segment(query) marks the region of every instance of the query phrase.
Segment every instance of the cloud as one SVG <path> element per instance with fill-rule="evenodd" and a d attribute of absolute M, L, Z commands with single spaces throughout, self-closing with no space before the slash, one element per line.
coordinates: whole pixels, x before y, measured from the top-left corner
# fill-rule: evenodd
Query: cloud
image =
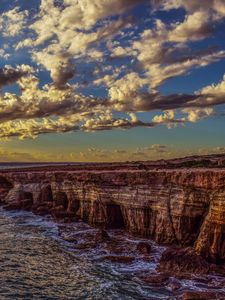
<path fill-rule="evenodd" d="M 109 96 L 112 101 L 112 103 L 115 103 L 114 107 L 118 110 L 133 110 L 133 107 L 138 106 L 140 105 L 141 99 L 139 99 L 139 92 L 140 88 L 141 88 L 148 83 L 147 79 L 143 78 L 140 77 L 139 74 L 135 73 L 136 72 L 131 72 L 119 79 L 114 81 L 111 88 L 109 90 Z"/>
<path fill-rule="evenodd" d="M 217 51 L 219 52 L 211 53 L 205 53 L 198 55 L 194 56 L 190 58 L 186 57 L 182 62 L 182 57 L 179 62 L 175 62 L 171 64 L 166 65 L 162 67 L 160 65 L 156 64 L 148 66 L 149 70 L 149 75 L 152 89 L 153 88 L 155 88 L 161 85 L 167 80 L 171 78 L 183 75 L 188 71 L 193 69 L 196 68 L 204 67 L 225 57 L 225 51 Z"/>
<path fill-rule="evenodd" d="M 213 108 L 209 107 L 211 108 L 204 108 L 200 109 L 196 108 L 187 108 L 182 110 L 183 113 L 188 113 L 187 120 L 191 122 L 196 122 L 213 114 L 214 112 Z"/>
<path fill-rule="evenodd" d="M 178 93 L 164 95 L 160 91 L 160 87 L 171 78 L 189 74 L 193 70 L 206 67 L 225 58 L 225 50 L 215 47 L 204 47 L 205 41 L 215 33 L 216 27 L 225 15 L 224 11 L 225 5 L 223 1 L 217 0 L 205 1 L 200 5 L 198 1 L 171 0 L 167 1 L 107 0 L 89 0 L 77 1 L 63 0 L 57 4 L 52 0 L 42 0 L 38 12 L 29 14 L 17 7 L 0 15 L 0 28 L 2 25 L 2 33 L 13 53 L 10 57 L 15 67 L 7 66 L 0 69 L 0 88 L 4 88 L 0 96 L 0 137 L 34 138 L 40 134 L 121 129 L 127 129 L 137 127 L 152 127 L 164 125 L 170 128 L 180 124 L 195 122 L 215 114 L 214 109 L 216 105 L 225 104 L 225 78 L 220 83 L 210 85 L 192 94 Z M 183 8 L 183 18 L 178 22 L 158 19 L 150 9 L 150 2 L 155 11 Z M 149 20 L 142 20 L 134 17 L 133 9 L 141 3 L 149 6 Z M 14 64 L 18 57 L 23 60 L 26 53 L 32 66 Z M 16 84 L 16 94 L 7 88 L 8 84 Z M 4 44 L 0 56 L 6 56 L 7 45 Z M 142 112 L 150 113 L 147 122 L 142 116 Z M 48 71 L 52 79 L 46 80 Z M 196 47 L 200 41 L 204 41 L 200 47 Z M 10 30 L 11 36 L 5 34 Z M 44 84 L 42 77 L 44 73 Z"/>
<path fill-rule="evenodd" d="M 208 95 L 220 96 L 224 96 L 225 94 L 225 73 L 221 82 L 217 84 L 213 84 L 205 87 L 199 92 L 204 95 L 205 95 L 209 94 Z"/>
<path fill-rule="evenodd" d="M 13 151 L 10 149 L 0 148 L 0 162 L 32 162 L 36 160 L 36 157 L 30 153 L 18 151 Z"/>
<path fill-rule="evenodd" d="M 192 14 L 187 16 L 184 22 L 174 25 L 174 29 L 169 33 L 169 40 L 175 42 L 197 41 L 205 38 L 210 35 L 211 32 L 212 34 L 212 28 L 209 15 L 208 12 L 199 10 L 201 11 L 197 11 Z"/>
<path fill-rule="evenodd" d="M 80 155 L 80 159 L 83 159 L 87 161 L 101 161 L 99 162 L 106 161 L 119 161 L 117 162 L 126 160 L 125 159 L 129 161 L 147 160 L 151 159 L 154 160 L 159 158 L 159 152 L 161 157 L 169 157 L 171 154 L 171 149 L 173 149 L 173 147 L 159 144 L 151 144 L 153 145 L 139 147 L 135 149 L 134 148 L 124 149 L 123 148 L 119 149 L 111 149 L 111 150 L 103 148 L 89 147 L 86 151 L 82 151 L 79 155 Z M 76 156 L 75 152 L 72 156 Z"/>
<path fill-rule="evenodd" d="M 212 31 L 212 25 L 209 21 L 209 17 L 208 13 L 203 11 L 204 12 L 196 12 L 186 17 L 184 21 L 180 23 L 172 23 L 169 29 L 161 20 L 156 20 L 154 28 L 145 30 L 142 34 L 140 39 L 133 42 L 132 47 L 133 51 L 138 51 L 137 57 L 140 63 L 142 68 L 146 70 L 146 78 L 148 76 L 150 88 L 155 89 L 164 83 L 168 79 L 186 74 L 191 69 L 204 67 L 225 57 L 225 50 L 216 51 L 215 49 L 207 49 L 203 51 L 192 52 L 185 43 L 188 43 L 206 38 Z"/>
<path fill-rule="evenodd" d="M 39 87 L 39 80 L 33 73 L 23 73 L 19 79 L 16 77 L 17 82 L 21 90 L 21 95 L 5 93 L 0 102 L 0 137 L 10 137 L 17 136 L 21 138 L 32 137 L 32 138 L 45 133 L 59 133 L 77 131 L 81 130 L 86 131 L 108 130 L 115 129 L 126 129 L 136 127 L 154 127 L 158 125 L 165 124 L 170 128 L 175 125 L 187 122 L 195 122 L 212 114 L 213 110 L 212 106 L 218 104 L 225 103 L 224 93 L 222 89 L 223 82 L 213 86 L 207 87 L 194 95 L 183 95 L 181 94 L 164 96 L 158 93 L 145 93 L 138 92 L 138 88 L 143 86 L 142 79 L 137 77 L 137 73 L 131 73 L 115 83 L 116 90 L 112 89 L 110 99 L 101 99 L 93 97 L 89 97 L 76 93 L 76 89 L 69 85 L 63 89 L 59 89 L 54 85 L 45 85 L 41 90 Z M 147 111 L 153 111 L 155 110 L 161 110 L 165 113 L 153 117 L 152 121 L 144 122 L 137 118 L 135 112 Z M 123 112 L 129 115 L 126 117 L 115 117 L 113 111 Z M 176 118 L 175 113 L 178 108 L 183 116 Z M 211 89 L 222 90 L 217 94 L 212 92 Z M 24 66 L 24 71 L 30 68 Z"/>
<path fill-rule="evenodd" d="M 10 66 L 5 66 L 5 68 L 1 69 L 0 70 L 0 88 L 1 88 L 7 85 L 12 84 L 19 81 L 21 78 L 26 76 L 34 70 L 29 66 L 25 65 L 20 65 L 22 66 L 17 66 L 17 68 L 15 69 Z"/>
<path fill-rule="evenodd" d="M 50 73 L 56 87 L 60 89 L 61 88 L 65 87 L 66 84 L 68 80 L 72 78 L 75 74 L 75 68 L 71 62 L 70 60 L 70 56 L 66 53 L 62 54 L 53 54 L 48 51 L 44 50 L 40 52 L 35 52 L 33 55 L 34 60 L 39 64 L 43 65 Z"/>
<path fill-rule="evenodd" d="M 7 53 L 5 49 L 0 49 L 0 57 L 6 59 L 7 60 L 10 56 L 11 55 Z"/>
<path fill-rule="evenodd" d="M 9 37 L 9 36 L 13 37 L 20 34 L 23 29 L 25 28 L 26 22 L 28 15 L 28 11 L 26 10 L 21 11 L 19 7 L 16 7 L 11 10 L 9 10 L 1 14 L 0 19 L 0 28 L 1 34 L 5 37 Z"/>
<path fill-rule="evenodd" d="M 98 0 L 94 1 L 90 0 L 76 1 L 72 2 L 69 0 L 64 1 L 65 8 L 61 14 L 59 22 L 64 29 L 70 27 L 74 29 L 83 29 L 87 30 L 96 24 L 96 22 L 109 16 L 116 15 L 120 15 L 127 11 L 136 5 L 146 1 L 140 0 Z M 46 5 L 47 10 L 50 8 L 46 3 L 46 1 L 42 1 L 42 7 L 44 11 Z"/>
<path fill-rule="evenodd" d="M 81 55 L 86 56 L 90 46 L 96 54 L 95 44 L 104 40 L 110 39 L 122 29 L 133 22 L 131 17 L 125 18 L 121 17 L 116 20 L 104 21 L 95 30 L 89 31 L 97 22 L 109 16 L 122 14 L 141 1 L 134 0 L 126 0 L 122 1 L 116 0 L 108 1 L 110 0 L 92 1 L 88 0 L 71 2 L 64 0 L 63 7 L 56 7 L 53 0 L 42 0 L 40 7 L 40 11 L 35 22 L 28 27 L 35 33 L 34 38 L 28 38 L 19 42 L 16 48 L 19 49 L 25 47 L 37 47 L 48 41 L 48 46 L 41 50 L 34 49 L 32 52 L 34 60 L 45 67 L 50 73 L 52 78 L 56 85 L 63 85 L 74 76 L 74 71 L 70 64 L 73 57 Z"/>
<path fill-rule="evenodd" d="M 86 150 L 81 151 L 67 152 L 60 153 L 49 150 L 44 152 L 40 151 L 34 151 L 26 152 L 22 150 L 15 151 L 10 148 L 0 148 L 0 162 L 44 162 L 75 162 L 79 161 L 90 162 L 90 161 L 97 162 L 103 162 L 101 161 L 110 162 L 115 161 L 119 162 L 124 160 L 131 161 L 157 160 L 160 159 L 168 159 L 176 157 L 183 157 L 189 155 L 205 155 L 213 153 L 218 154 L 224 154 L 225 150 L 225 146 L 222 145 L 217 147 L 205 148 L 197 148 L 193 150 L 185 149 L 181 147 L 176 146 L 172 145 L 167 145 L 153 144 L 148 146 L 144 146 L 134 149 L 117 148 L 113 148 L 110 150 L 106 148 L 101 148 L 91 147 Z"/>
<path fill-rule="evenodd" d="M 162 8 L 160 9 L 169 10 L 173 9 L 184 8 L 187 12 L 191 13 L 197 11 L 209 11 L 213 14 L 217 14 L 217 17 L 222 18 L 225 14 L 225 4 L 223 0 L 206 0 L 199 2 L 201 1 L 189 0 L 153 0 L 152 2 L 153 6 L 157 9 Z"/>
<path fill-rule="evenodd" d="M 83 130 L 88 131 L 102 130 L 121 129 L 128 129 L 134 127 L 154 127 L 155 125 L 154 123 L 150 122 L 143 122 L 139 120 L 138 119 L 134 114 L 129 114 L 129 118 L 114 118 L 112 114 L 108 113 L 109 114 L 101 114 L 99 117 L 87 120 L 82 127 Z"/>

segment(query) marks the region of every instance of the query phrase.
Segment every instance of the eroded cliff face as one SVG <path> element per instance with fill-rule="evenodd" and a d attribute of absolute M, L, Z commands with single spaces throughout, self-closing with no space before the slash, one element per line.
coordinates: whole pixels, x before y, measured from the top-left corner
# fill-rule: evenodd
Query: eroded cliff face
<path fill-rule="evenodd" d="M 92 225 L 104 228 L 125 228 L 133 234 L 151 238 L 161 244 L 175 244 L 183 247 L 190 246 L 199 254 L 211 262 L 225 262 L 225 170 L 196 169 L 184 170 L 121 171 L 117 170 L 105 171 L 54 171 L 3 172 L 0 176 L 0 199 L 7 209 L 28 209 L 40 214 L 50 213 L 57 218 L 63 218 L 67 221 L 81 219 Z"/>

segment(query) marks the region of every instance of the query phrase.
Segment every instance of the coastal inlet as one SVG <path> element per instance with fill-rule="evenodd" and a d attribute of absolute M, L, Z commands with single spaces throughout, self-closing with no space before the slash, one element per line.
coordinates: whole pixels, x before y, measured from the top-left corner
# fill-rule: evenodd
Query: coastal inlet
<path fill-rule="evenodd" d="M 1 211 L 1 274 L 2 288 L 0 294 L 2 299 L 30 299 L 32 294 L 33 299 L 225 299 L 224 236 L 224 213 L 225 209 L 224 198 L 225 192 L 224 183 L 225 173 L 224 169 L 154 170 L 149 171 L 143 170 L 51 170 L 35 169 L 23 171 L 19 170 L 15 171 L 9 170 L 2 172 L 0 176 L 0 192 L 3 209 Z"/>
<path fill-rule="evenodd" d="M 146 239 L 135 238 L 122 230 L 114 229 L 105 231 L 91 227 L 83 222 L 66 223 L 56 222 L 47 217 L 35 216 L 32 212 L 14 211 L 10 212 L 0 209 L 0 279 L 1 283 L 0 296 L 1 300 L 16 299 L 59 300 L 88 299 L 138 299 L 197 299 L 200 295 L 206 297 L 201 299 L 225 299 L 225 278 L 220 276 L 196 275 L 178 276 L 156 271 L 162 253 L 165 249 Z"/>

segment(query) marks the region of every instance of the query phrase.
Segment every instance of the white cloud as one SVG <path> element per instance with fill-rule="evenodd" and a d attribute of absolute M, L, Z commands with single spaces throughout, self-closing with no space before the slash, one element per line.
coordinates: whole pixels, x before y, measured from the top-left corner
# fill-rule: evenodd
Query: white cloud
<path fill-rule="evenodd" d="M 10 92 L 3 92 L 0 96 L 0 137 L 17 136 L 21 138 L 34 137 L 41 133 L 58 132 L 108 130 L 116 128 L 126 129 L 139 126 L 150 127 L 165 124 L 170 127 L 180 123 L 197 121 L 214 114 L 214 105 L 224 104 L 225 80 L 216 85 L 210 85 L 193 94 L 162 95 L 158 88 L 171 78 L 187 74 L 197 68 L 203 68 L 224 58 L 225 51 L 215 48 L 209 48 L 196 51 L 192 50 L 192 44 L 212 36 L 212 30 L 225 15 L 225 3 L 220 0 L 206 0 L 200 5 L 198 1 L 171 0 L 167 1 L 155 1 L 155 9 L 169 10 L 184 7 L 184 18 L 178 22 L 164 22 L 157 18 L 153 27 L 146 22 L 142 31 L 141 21 L 132 17 L 131 9 L 141 2 L 136 0 L 79 0 L 75 1 L 67 0 L 62 1 L 62 5 L 56 5 L 54 0 L 42 0 L 38 13 L 34 16 L 28 17 L 28 12 L 17 7 L 0 15 L 0 27 L 10 49 L 19 51 L 10 55 L 15 60 L 26 53 L 32 60 L 33 67 L 23 65 L 15 67 L 7 66 L 0 70 L 0 89 L 10 84 L 16 84 L 19 91 L 15 94 Z M 36 68 L 49 72 L 52 80 L 43 86 Z M 151 121 L 145 123 L 137 113 L 158 111 L 153 117 Z M 0 50 L 0 57 L 9 58 L 6 47 Z"/>
<path fill-rule="evenodd" d="M 213 114 L 214 111 L 213 108 L 204 108 L 200 109 L 196 108 L 187 108 L 182 111 L 182 112 L 188 114 L 187 119 L 188 121 L 192 122 L 196 122 Z"/>
<path fill-rule="evenodd" d="M 202 93 L 200 94 L 218 95 L 225 96 L 225 73 L 221 82 L 217 84 L 213 84 L 205 87 L 200 91 Z"/>
<path fill-rule="evenodd" d="M 21 33 L 21 32 L 24 28 L 26 24 L 26 21 L 28 16 L 28 12 L 27 10 L 21 11 L 19 7 L 15 7 L 14 9 L 8 11 L 1 14 L 0 19 L 0 31 L 3 36 L 9 36 L 13 37 Z"/>

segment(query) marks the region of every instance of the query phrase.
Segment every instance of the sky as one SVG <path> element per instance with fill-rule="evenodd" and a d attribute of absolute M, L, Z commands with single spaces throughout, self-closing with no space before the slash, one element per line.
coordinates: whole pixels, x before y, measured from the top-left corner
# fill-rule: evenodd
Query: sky
<path fill-rule="evenodd" d="M 219 0 L 28 0 L 1 0 L 0 17 L 0 162 L 64 161 L 89 162 L 155 160 L 196 154 L 225 153 L 225 0 Z"/>

